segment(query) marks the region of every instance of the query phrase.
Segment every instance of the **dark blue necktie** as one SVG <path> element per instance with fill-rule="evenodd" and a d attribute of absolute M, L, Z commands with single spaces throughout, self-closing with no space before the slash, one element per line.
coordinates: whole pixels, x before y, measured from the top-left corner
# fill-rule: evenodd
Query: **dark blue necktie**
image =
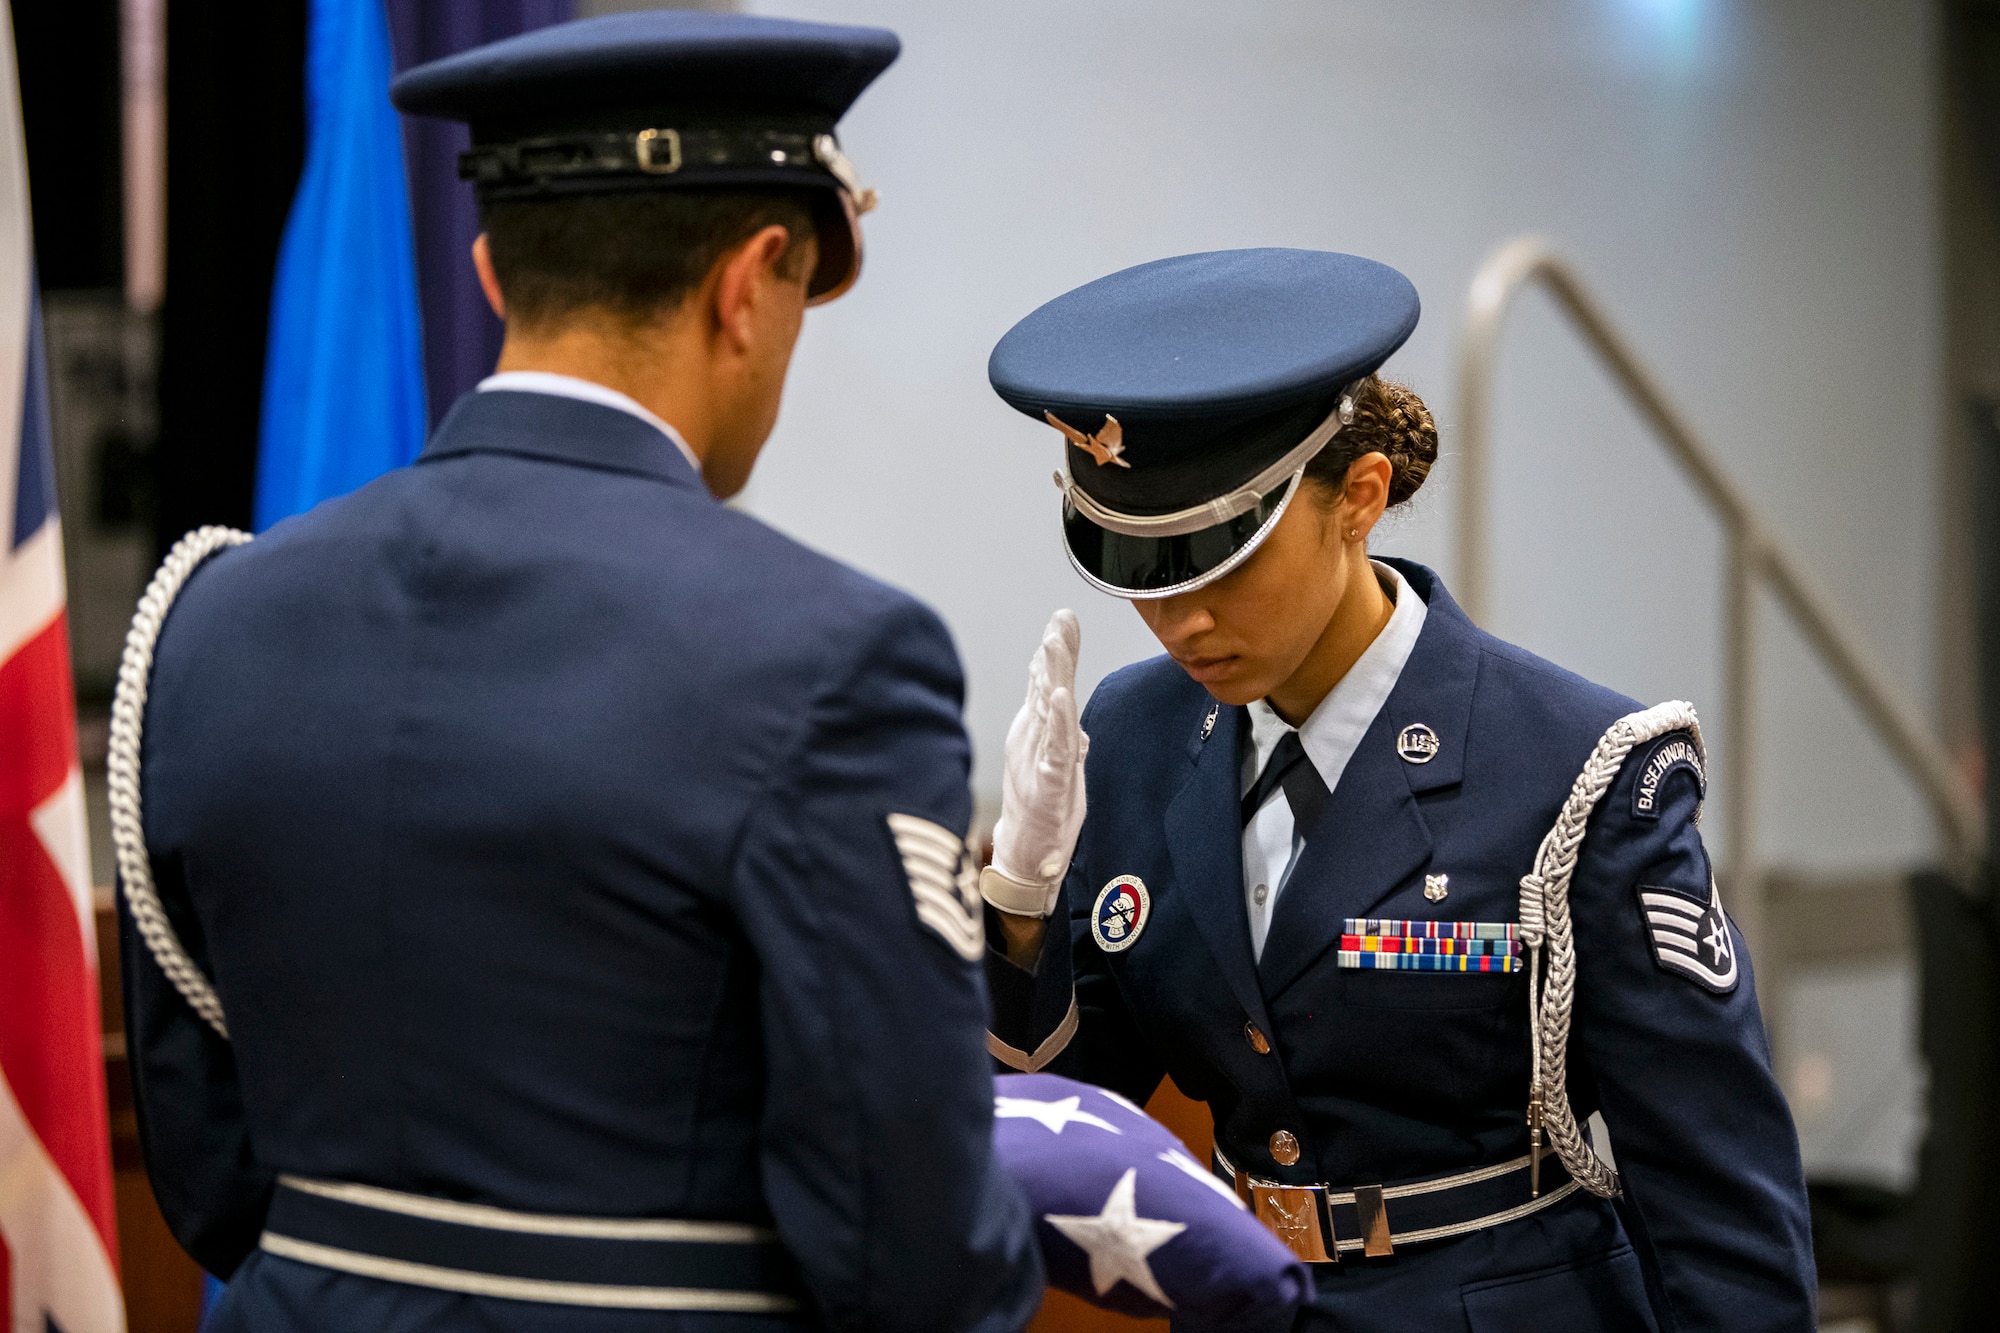
<path fill-rule="evenodd" d="M 1293 815 L 1296 835 L 1305 836 L 1316 823 L 1330 795 L 1322 778 L 1305 753 L 1297 731 L 1292 729 L 1281 738 L 1252 788 L 1243 798 L 1241 808 L 1242 824 L 1247 826 L 1276 789 L 1282 788 Z"/>

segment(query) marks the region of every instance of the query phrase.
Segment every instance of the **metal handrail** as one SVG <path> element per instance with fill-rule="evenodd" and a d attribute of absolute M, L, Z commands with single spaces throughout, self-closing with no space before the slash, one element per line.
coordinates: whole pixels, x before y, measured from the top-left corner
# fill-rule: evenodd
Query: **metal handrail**
<path fill-rule="evenodd" d="M 1968 894 L 1976 891 L 1974 869 L 1986 850 L 1984 806 L 1940 743 L 1890 683 L 1890 679 L 1791 554 L 1779 543 L 1771 526 L 1695 435 L 1568 264 L 1540 237 L 1509 241 L 1491 254 L 1473 280 L 1459 352 L 1458 501 L 1458 592 L 1462 607 L 1478 623 L 1488 613 L 1487 524 L 1491 404 L 1500 333 L 1513 298 L 1529 284 L 1539 284 L 1576 328 L 1722 521 L 1728 543 L 1723 727 L 1732 911 L 1753 941 L 1761 929 L 1761 878 L 1754 840 L 1754 727 L 1755 589 L 1760 581 L 1770 589 L 1923 796 L 1944 836 L 1955 879 Z"/>

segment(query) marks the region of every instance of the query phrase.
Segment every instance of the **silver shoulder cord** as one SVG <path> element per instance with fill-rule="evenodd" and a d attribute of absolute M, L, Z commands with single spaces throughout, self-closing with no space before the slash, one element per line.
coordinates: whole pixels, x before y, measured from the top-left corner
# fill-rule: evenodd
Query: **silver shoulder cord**
<path fill-rule="evenodd" d="M 1576 964 L 1568 895 L 1590 815 L 1616 778 L 1626 757 L 1634 747 L 1674 731 L 1691 731 L 1698 753 L 1704 750 L 1694 706 L 1684 701 L 1670 701 L 1620 718 L 1603 735 L 1576 780 L 1558 818 L 1539 846 L 1533 870 L 1520 880 L 1520 936 L 1529 952 L 1528 993 L 1532 1067 L 1527 1122 L 1530 1133 L 1531 1191 L 1539 1195 L 1539 1170 L 1545 1136 L 1574 1181 L 1595 1195 L 1608 1198 L 1621 1193 L 1617 1172 L 1597 1154 L 1578 1126 L 1567 1095 L 1566 1051 L 1575 986 Z M 1548 954 L 1544 975 L 1543 948 Z"/>
<path fill-rule="evenodd" d="M 118 872 L 132 920 L 164 974 L 195 1011 L 226 1041 L 229 1036 L 222 1005 L 211 983 L 190 958 L 167 917 L 154 884 L 144 838 L 140 776 L 142 729 L 156 642 L 173 601 L 201 563 L 219 551 L 251 541 L 251 534 L 223 526 L 204 526 L 184 536 L 171 549 L 140 600 L 126 639 L 113 706 L 107 758 L 107 788 L 112 836 Z"/>

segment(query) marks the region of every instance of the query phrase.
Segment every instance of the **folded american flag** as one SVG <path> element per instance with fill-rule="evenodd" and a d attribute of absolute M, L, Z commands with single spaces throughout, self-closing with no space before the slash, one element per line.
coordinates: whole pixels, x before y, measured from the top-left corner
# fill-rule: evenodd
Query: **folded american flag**
<path fill-rule="evenodd" d="M 996 1078 L 994 1139 L 998 1157 L 1021 1184 L 1037 1217 L 1049 1283 L 1102 1308 L 1142 1317 L 1177 1316 L 1207 1323 L 1276 1320 L 1288 1325 L 1290 1314 L 1314 1296 L 1311 1272 L 1246 1211 L 1231 1189 L 1194 1158 L 1174 1134 L 1116 1093 L 1052 1075 L 1009 1075 Z"/>

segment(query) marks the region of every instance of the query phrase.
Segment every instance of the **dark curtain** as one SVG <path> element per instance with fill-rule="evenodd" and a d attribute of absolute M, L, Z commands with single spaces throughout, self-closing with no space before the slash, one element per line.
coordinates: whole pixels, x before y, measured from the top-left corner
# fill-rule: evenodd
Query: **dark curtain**
<path fill-rule="evenodd" d="M 1930 1071 L 1929 1124 L 1923 1150 L 1918 1206 L 1919 1331 L 1936 1333 L 1983 1326 L 2000 1300 L 2000 1269 L 1991 1258 L 2000 1239 L 2000 1011 L 2000 890 L 1990 857 L 1978 898 L 1969 898 L 1941 875 L 1919 875 L 1912 890 L 1921 949 L 1922 1047 Z M 1976 401 L 1971 405 L 1976 569 L 1988 828 L 2000 831 L 2000 580 L 2000 402 Z"/>
<path fill-rule="evenodd" d="M 1989 186 L 2000 198 L 2000 0 L 1954 0 L 1947 8 L 1944 38 L 1947 71 L 1962 102 L 1968 125 L 1983 160 Z"/>
<path fill-rule="evenodd" d="M 303 162 L 307 0 L 171 0 L 167 7 L 167 251 L 162 333 L 157 537 L 163 550 L 187 530 L 209 522 L 250 528 L 268 314 L 276 255 Z"/>
<path fill-rule="evenodd" d="M 502 329 L 485 302 L 471 265 L 470 248 L 479 230 L 472 188 L 457 178 L 457 158 L 469 143 L 463 124 L 406 116 L 404 126 L 424 334 L 426 383 L 431 423 L 435 424 L 454 401 L 492 370 L 500 349 Z M 398 70 L 572 17 L 571 0 L 387 0 Z"/>
<path fill-rule="evenodd" d="M 41 284 L 45 289 L 118 288 L 123 284 L 122 162 L 119 0 L 14 0 L 12 12 L 29 172 L 36 260 Z"/>
<path fill-rule="evenodd" d="M 2000 1240 L 2000 1142 L 1994 1134 L 2000 1110 L 2000 941 L 1997 936 L 1990 875 L 1983 901 L 1971 901 L 1943 874 L 1921 874 L 1913 881 L 1912 898 L 1921 949 L 1921 1047 L 1929 1068 L 1928 1125 L 1922 1152 L 1917 1211 L 1918 1330 L 1922 1333 L 1951 1333 L 1985 1326 L 2000 1298 L 2000 1271 L 1992 1259 Z"/>

